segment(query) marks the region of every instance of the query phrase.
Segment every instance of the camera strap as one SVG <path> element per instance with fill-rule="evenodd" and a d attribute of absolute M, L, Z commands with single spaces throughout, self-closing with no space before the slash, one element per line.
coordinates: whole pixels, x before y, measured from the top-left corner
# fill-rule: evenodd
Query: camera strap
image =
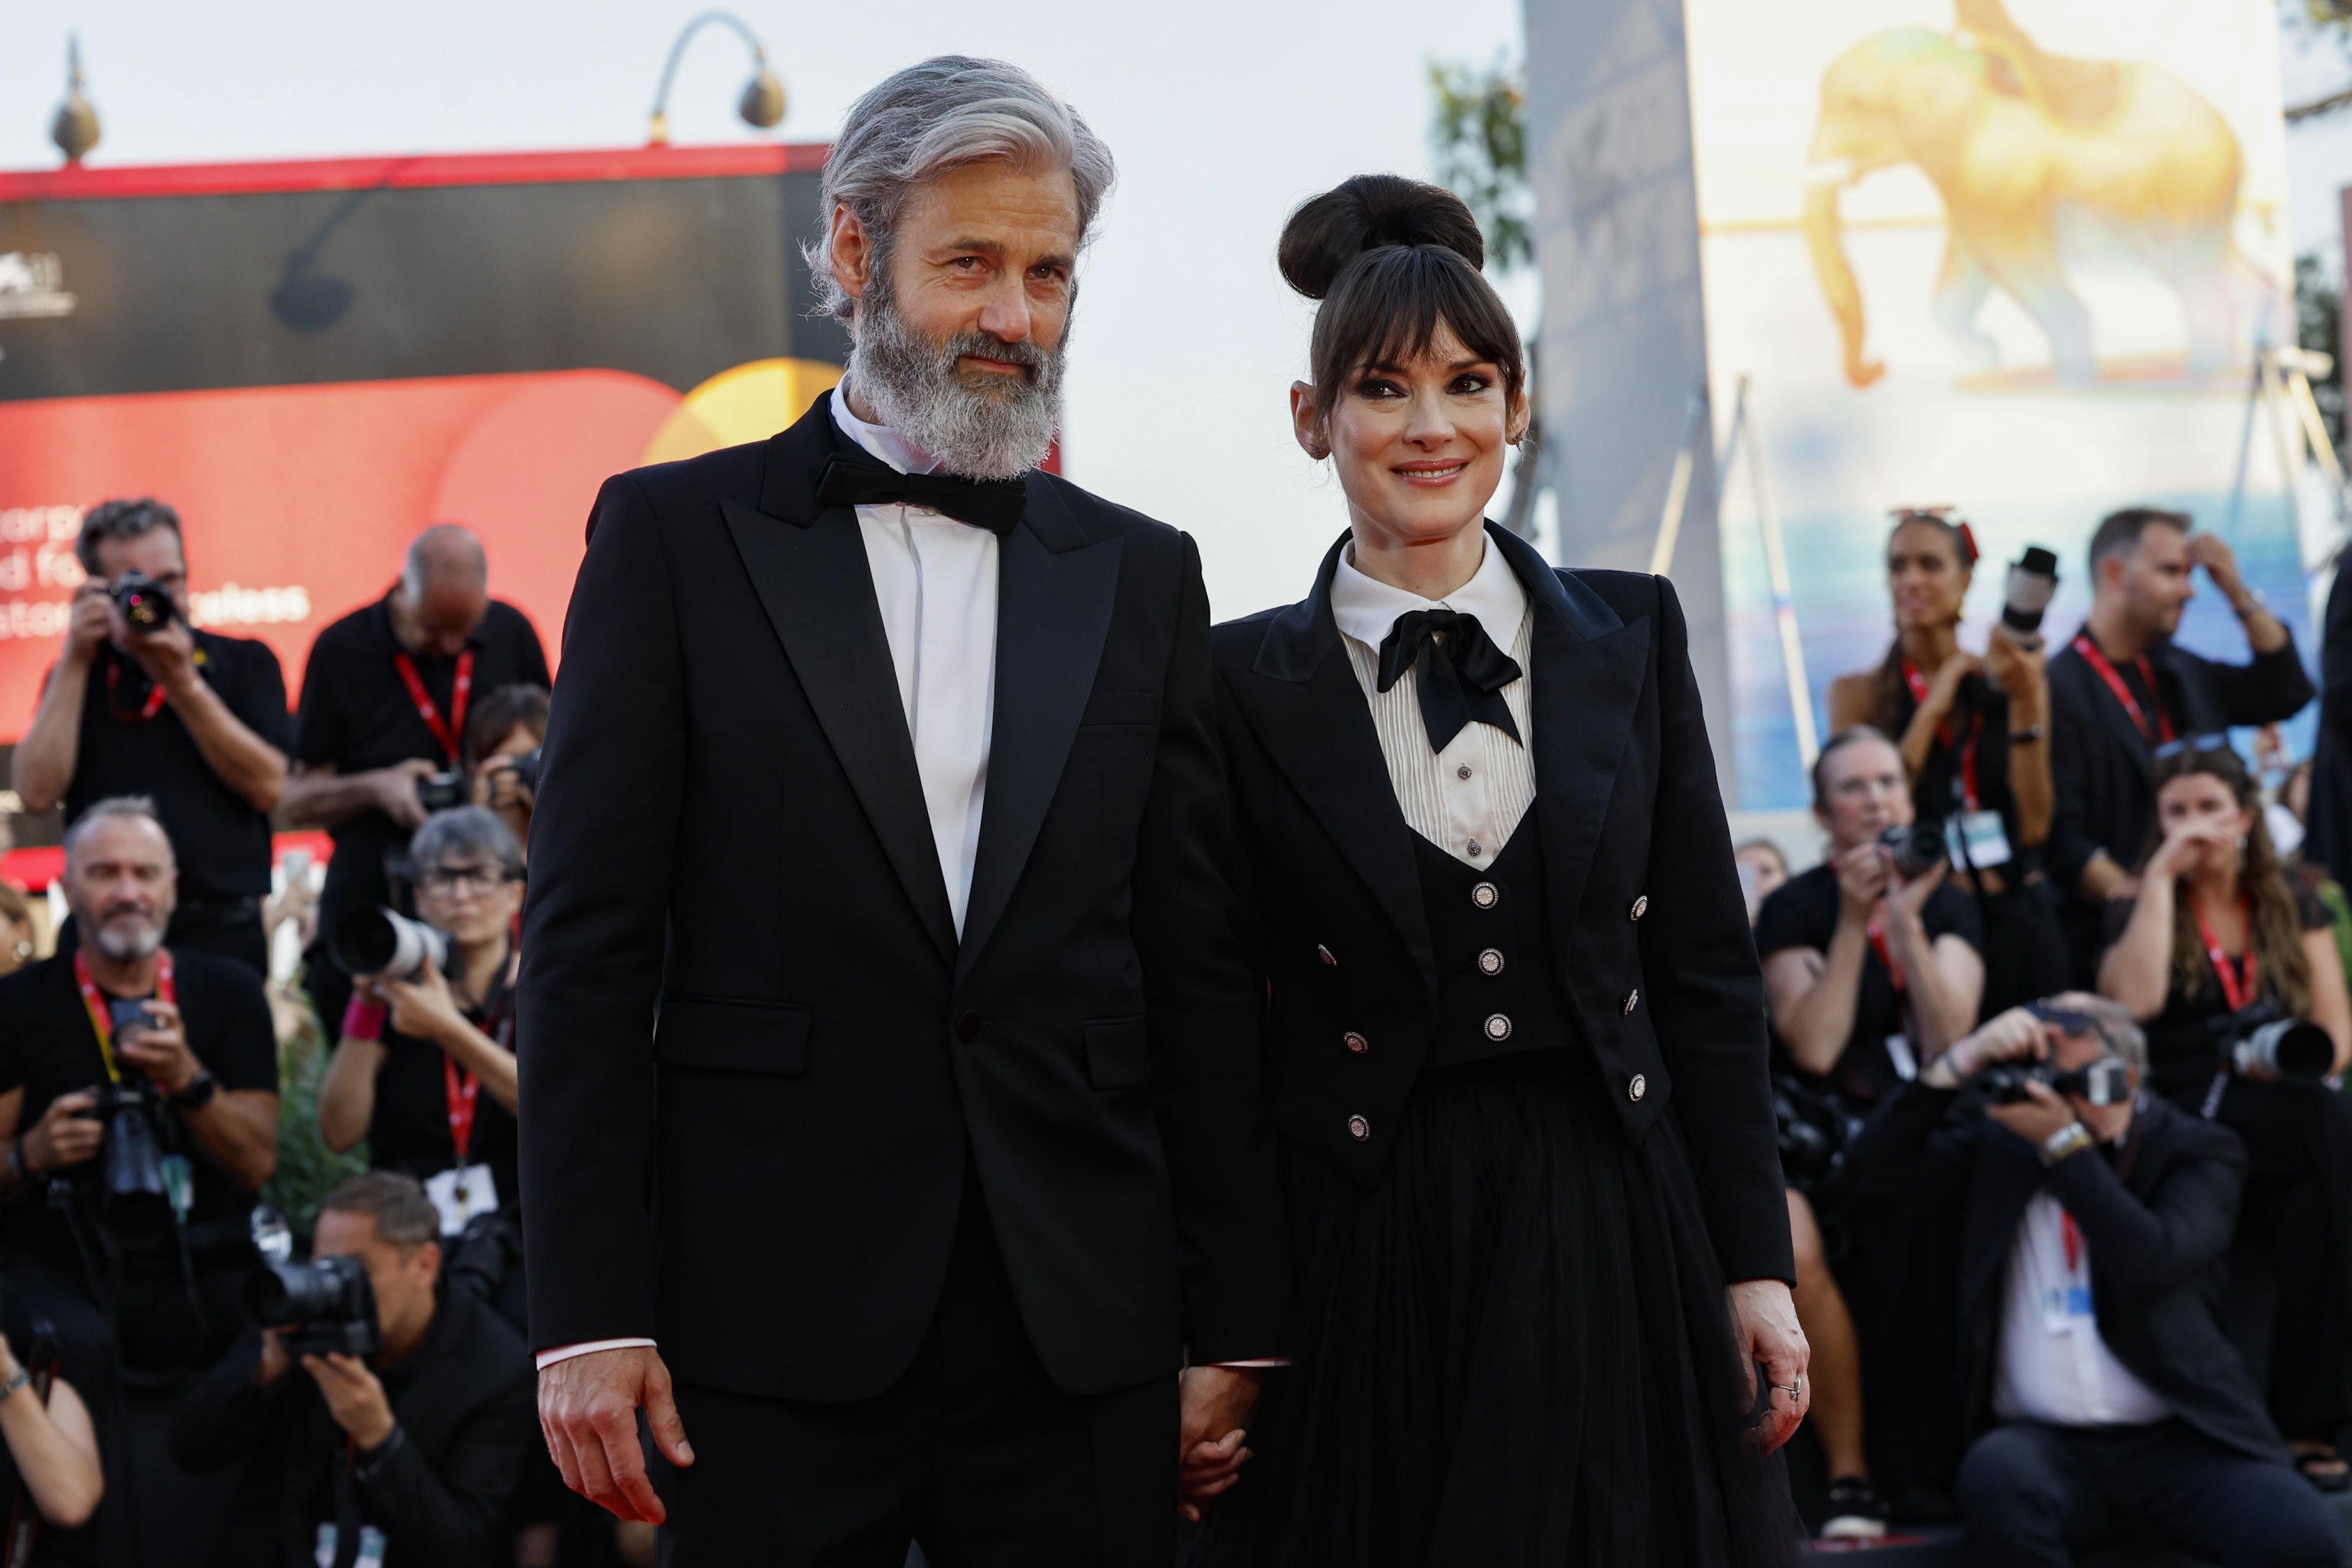
<path fill-rule="evenodd" d="M 106 672 L 109 707 L 113 717 L 122 721 L 143 723 L 153 720 L 167 703 L 168 693 L 160 684 L 152 685 L 142 705 L 136 710 L 125 711 L 120 698 L 121 666 L 120 658 L 109 660 Z"/>
<path fill-rule="evenodd" d="M 2254 950 L 2250 900 L 2242 894 L 2241 906 L 2246 931 L 2247 948 L 2242 963 L 2242 973 L 2225 952 L 2200 906 L 2194 910 L 2199 931 L 2228 1006 L 2232 1013 L 2240 1012 L 2256 999 L 2257 955 Z"/>
<path fill-rule="evenodd" d="M 476 653 L 470 647 L 457 657 L 450 714 L 446 721 L 427 690 L 413 659 L 404 649 L 395 652 L 394 664 L 421 717 L 454 767 L 462 762 L 464 731 L 468 710 Z"/>
<path fill-rule="evenodd" d="M 2168 713 L 2162 709 L 2161 692 L 2149 661 L 2144 653 L 2136 661 L 2146 687 L 2158 703 L 2157 724 L 2152 728 L 2143 710 L 2113 665 L 2086 633 L 2078 633 L 2072 646 L 2100 677 L 2147 743 L 2168 742 L 2176 738 L 2174 726 Z"/>
<path fill-rule="evenodd" d="M 106 996 L 96 984 L 84 951 L 77 946 L 72 958 L 77 984 L 110 1080 L 120 1085 L 122 1077 L 114 1052 L 111 1012 Z M 168 949 L 159 949 L 156 999 L 177 1006 L 173 961 Z"/>
<path fill-rule="evenodd" d="M 1956 741 L 1949 720 L 1938 727 L 1937 737 L 1946 749 L 1958 749 L 1962 798 L 1965 810 L 1972 813 L 1979 809 L 1977 760 L 1985 715 L 1980 711 L 1974 712 L 1965 742 Z M 1906 658 L 1902 664 L 1904 678 L 1916 703 L 1925 706 L 1929 688 L 1928 681 L 1916 666 Z"/>

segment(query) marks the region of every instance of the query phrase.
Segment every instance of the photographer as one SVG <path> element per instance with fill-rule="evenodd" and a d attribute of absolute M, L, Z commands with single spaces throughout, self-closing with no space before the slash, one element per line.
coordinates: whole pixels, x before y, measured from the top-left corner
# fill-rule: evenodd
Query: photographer
<path fill-rule="evenodd" d="M 91 1523 L 106 1489 L 94 1416 L 75 1385 L 59 1373 L 54 1331 L 9 1289 L 0 1308 L 0 1508 L 8 1509 L 16 1529 L 29 1535 L 25 1568 L 88 1568 L 100 1560 L 97 1528 Z"/>
<path fill-rule="evenodd" d="M 448 973 L 428 958 L 414 977 L 361 975 L 319 1094 L 321 1138 L 339 1152 L 366 1138 L 375 1167 L 404 1172 L 422 1182 L 441 1215 L 441 1235 L 455 1238 L 478 1215 L 510 1213 L 516 1199 L 517 1069 L 513 1048 L 513 984 L 520 961 L 512 935 L 521 897 L 522 854 L 511 833 L 487 807 L 468 806 L 434 814 L 413 840 L 418 917 L 449 939 Z M 520 1321 L 522 1297 L 519 1268 L 498 1292 Z"/>
<path fill-rule="evenodd" d="M 361 1268 L 304 1284 L 331 1284 L 335 1321 L 278 1324 L 247 1332 L 185 1401 L 171 1435 L 172 1455 L 184 1468 L 203 1473 L 253 1455 L 228 1533 L 212 1560 L 220 1568 L 382 1563 L 457 1568 L 508 1568 L 513 1554 L 499 1522 L 526 1461 L 539 1444 L 530 1358 L 517 1335 L 464 1290 L 442 1290 L 438 1215 L 415 1179 L 391 1172 L 371 1172 L 347 1180 L 323 1200 L 315 1231 L 313 1266 L 278 1273 L 316 1276 L 334 1259 L 354 1259 Z M 381 1344 L 374 1353 L 358 1356 L 299 1342 L 321 1326 L 331 1340 Z"/>
<path fill-rule="evenodd" d="M 2241 1134 L 2251 1155 L 2241 1246 L 2276 1279 L 2281 1296 L 2268 1329 L 2271 1409 L 2312 1484 L 2335 1492 L 2352 1485 L 2333 1439 L 2352 1411 L 2352 1106 L 2320 1082 L 2322 1073 L 2340 1073 L 2352 1051 L 2352 1009 L 2328 912 L 2303 882 L 2278 865 L 2253 778 L 2222 737 L 2174 745 L 2156 764 L 2157 843 L 2139 877 L 2139 898 L 2114 904 L 2099 988 L 2147 1022 L 2151 1088 L 2183 1110 L 2213 1118 Z M 2276 1061 L 2232 1059 L 2239 1016 L 2261 1002 L 2326 1031 L 2310 1041 L 2316 1058 L 2284 1075 Z"/>
<path fill-rule="evenodd" d="M 79 947 L 0 980 L 0 1252 L 24 1292 L 59 1327 L 69 1369 L 79 1381 L 103 1374 L 110 1349 L 138 1368 L 189 1367 L 215 1354 L 235 1328 L 235 1282 L 253 1256 L 249 1227 L 253 1196 L 275 1168 L 278 1107 L 275 1042 L 261 979 L 241 963 L 163 945 L 175 895 L 173 847 L 152 802 L 124 798 L 95 803 L 67 835 L 63 887 L 82 937 Z"/>
<path fill-rule="evenodd" d="M 1968 900 L 1943 883 L 1947 864 L 1938 847 L 1925 868 L 1903 875 L 1887 834 L 1914 826 L 1912 801 L 1900 753 L 1882 733 L 1859 726 L 1832 736 L 1813 768 L 1814 813 L 1831 838 L 1825 863 L 1790 880 L 1765 900 L 1755 927 L 1774 1040 L 1776 1076 L 1794 1079 L 1798 1092 L 1846 1119 L 1868 1109 L 1969 1028 L 1983 981 L 1975 910 Z M 1817 1215 L 1805 1174 L 1792 1171 L 1788 1204 L 1797 1258 L 1799 1319 L 1813 1349 L 1813 1424 L 1832 1481 L 1827 1534 L 1850 1537 L 1882 1533 L 1886 1511 L 1872 1483 L 1864 1444 L 1863 1346 L 1889 1338 L 1873 1331 L 1890 1302 L 1884 1281 L 1874 1280 L 1866 1246 L 1849 1248 L 1833 1277 L 1821 1222 L 1829 1217 L 1859 1233 L 1893 1219 L 1890 1212 Z"/>
<path fill-rule="evenodd" d="M 2102 521 L 2088 549 L 2095 599 L 2084 626 L 2049 665 L 2055 814 L 2045 859 L 2051 875 L 2070 896 L 2063 908 L 2074 971 L 2082 982 L 2095 975 L 2105 933 L 2106 902 L 2137 890 L 2130 870 L 2148 839 L 2152 801 L 2149 781 L 2156 748 L 2179 738 L 2286 721 L 2309 702 L 2315 691 L 2288 630 L 2243 583 L 2229 546 L 2212 534 L 2192 537 L 2187 514 L 2133 507 Z M 2254 657 L 2244 666 L 2210 661 L 2172 644 L 2200 566 L 2232 605 Z"/>
<path fill-rule="evenodd" d="M 173 509 L 151 499 L 103 502 L 86 514 L 75 551 L 87 576 L 75 594 L 63 654 L 48 677 L 37 713 L 12 757 L 13 784 L 29 811 L 45 811 L 62 801 L 69 826 L 100 800 L 135 794 L 154 799 L 182 856 L 179 904 L 167 938 L 175 951 L 236 958 L 265 975 L 268 968 L 260 907 L 271 886 L 270 813 L 286 784 L 289 721 L 282 668 L 267 643 L 193 629 L 187 617 L 187 573 L 180 521 Z"/>
<path fill-rule="evenodd" d="M 543 687 L 520 683 L 494 689 L 481 700 L 468 724 L 466 738 L 473 804 L 490 808 L 506 823 L 519 845 L 527 851 L 530 816 L 535 801 L 540 759 L 551 707 L 551 693 Z"/>
<path fill-rule="evenodd" d="M 1962 651 L 1957 637 L 1979 552 L 1972 534 L 1940 508 L 1900 510 L 1885 551 L 1897 636 L 1879 668 L 1832 681 L 1827 701 L 1832 729 L 1866 723 L 1897 739 L 1918 819 L 1941 824 L 1955 857 L 1954 885 L 1971 897 L 1979 914 L 1986 974 L 1979 1016 L 2058 989 L 2068 979 L 2054 892 L 2039 864 L 2053 816 L 2053 782 L 2047 737 L 2049 690 L 2040 637 L 1996 622 L 1981 657 Z M 2011 580 L 2026 585 L 2027 603 L 2055 582 L 2021 568 Z"/>
<path fill-rule="evenodd" d="M 476 691 L 488 692 L 512 683 L 551 684 L 540 636 L 520 610 L 488 595 L 488 560 L 478 539 L 463 528 L 443 523 L 427 530 L 410 546 L 398 583 L 383 598 L 324 627 L 312 647 L 303 683 L 294 771 L 280 811 L 287 826 L 326 826 L 336 843 L 320 907 L 321 931 L 331 931 L 341 912 L 394 902 L 388 861 L 405 851 L 410 836 L 431 811 L 465 802 L 464 744 Z M 321 940 L 309 951 L 308 984 L 323 1026 L 331 1034 L 350 1001 L 351 983 Z"/>
<path fill-rule="evenodd" d="M 1955 1389 L 1965 1450 L 1956 1487 L 1973 1561 L 2003 1568 L 2070 1563 L 2073 1553 L 2116 1542 L 2165 1541 L 2218 1563 L 2335 1568 L 2347 1544 L 2328 1506 L 2296 1479 L 2253 1384 L 2215 1316 L 2246 1156 L 2234 1135 L 2137 1090 L 2145 1062 L 2143 1038 L 2120 1006 L 2071 993 L 2042 1007 L 2008 1011 L 1955 1046 L 1880 1106 L 1849 1151 L 1857 1180 L 1903 1179 L 1922 1192 L 1922 1238 L 1942 1245 L 1959 1313 Z"/>

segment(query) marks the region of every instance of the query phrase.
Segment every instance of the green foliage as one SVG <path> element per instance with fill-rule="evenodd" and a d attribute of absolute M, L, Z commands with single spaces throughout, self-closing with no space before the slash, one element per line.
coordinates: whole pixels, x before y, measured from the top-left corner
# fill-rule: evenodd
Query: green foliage
<path fill-rule="evenodd" d="M 1532 193 L 1528 175 L 1524 88 L 1519 68 L 1500 56 L 1487 68 L 1431 60 L 1427 68 L 1433 99 L 1432 134 L 1439 183 L 1461 197 L 1473 212 L 1486 237 L 1490 265 L 1505 272 L 1533 260 Z"/>
<path fill-rule="evenodd" d="M 2326 353 L 2336 362 L 2326 379 L 2312 382 L 2312 391 L 2332 445 L 2341 450 L 2345 442 L 2345 389 L 2341 343 L 2342 283 L 2315 252 L 2297 257 L 2294 271 L 2297 342 L 2302 349 Z"/>
<path fill-rule="evenodd" d="M 283 1213 L 302 1250 L 306 1251 L 320 1201 L 338 1183 L 368 1168 L 364 1146 L 341 1155 L 325 1146 L 318 1124 L 318 1096 L 331 1050 L 313 1013 L 306 1005 L 299 1028 L 279 1048 L 281 1102 L 276 1170 L 260 1196 Z"/>

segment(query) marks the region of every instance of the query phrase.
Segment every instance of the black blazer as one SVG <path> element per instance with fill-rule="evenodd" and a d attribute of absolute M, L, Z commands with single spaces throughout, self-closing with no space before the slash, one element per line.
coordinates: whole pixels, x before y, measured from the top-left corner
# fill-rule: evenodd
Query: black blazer
<path fill-rule="evenodd" d="M 2028 1202 L 2045 1184 L 2080 1226 L 2089 1247 L 2095 1315 L 2100 1333 L 2120 1363 L 2163 1398 L 2175 1415 L 2218 1442 L 2259 1458 L 2285 1463 L 2288 1455 L 2247 1367 L 2221 1325 L 2219 1313 L 2246 1162 L 2242 1143 L 2225 1127 L 2189 1116 L 2154 1095 L 2143 1095 L 2126 1142 L 2114 1156 L 2086 1151 L 2045 1170 L 2032 1145 L 1980 1115 L 1946 1122 L 1957 1094 L 1912 1082 L 1884 1101 L 1848 1151 L 1856 1180 L 1900 1180 L 1918 1194 L 1920 1234 L 1949 1236 L 1957 1253 L 1958 1353 L 1954 1363 L 1963 1444 L 1996 1424 L 1991 1408 L 2009 1256 Z"/>
<path fill-rule="evenodd" d="M 2069 898 L 2074 897 L 2084 868 L 2101 848 L 2126 870 L 2139 864 L 2154 814 L 2152 748 L 2071 639 L 2048 663 L 2052 711 L 2052 762 L 2055 799 L 2052 833 L 2044 851 L 2045 867 Z M 2235 727 L 2284 721 L 2301 710 L 2315 692 L 2291 636 L 2284 647 L 2242 665 L 2219 664 L 2164 641 L 2147 650 L 2150 665 L 2182 736 L 2202 736 Z"/>
<path fill-rule="evenodd" d="M 1256 1005 L 1223 864 L 1230 831 L 1215 732 L 1204 589 L 1190 539 L 1042 472 L 1028 476 L 1025 517 L 1002 543 L 992 743 L 973 887 L 959 942 L 856 513 L 814 499 L 837 438 L 824 398 L 774 439 L 616 476 L 603 488 L 570 612 L 534 818 L 519 1004 L 523 1212 L 535 1345 L 647 1335 L 679 1378 L 760 1396 L 847 1400 L 884 1393 L 910 1362 L 939 1300 L 968 1163 L 976 1166 L 1023 1318 L 1053 1379 L 1081 1394 L 1174 1373 L 1185 1351 L 1209 1362 L 1278 1354 L 1286 1267 L 1271 1137 L 1259 1106 Z"/>
<path fill-rule="evenodd" d="M 2324 868 L 2339 884 L 2352 886 L 2352 573 L 2338 571 L 2326 605 L 2320 655 L 2321 706 L 2314 742 L 2306 838 L 2302 850 L 2303 859 Z"/>
<path fill-rule="evenodd" d="M 1596 1079 L 1632 1138 L 1643 1138 L 1672 1105 L 1686 1134 L 1711 1236 L 1729 1279 L 1793 1277 L 1770 1095 L 1761 984 L 1676 596 L 1664 579 L 1622 573 L 1555 571 L 1525 542 L 1490 524 L 1488 533 L 1532 598 L 1532 743 L 1558 972 Z M 1300 603 L 1219 626 L 1213 635 L 1227 748 L 1254 883 L 1254 946 L 1268 986 L 1267 1082 L 1278 1128 L 1366 1184 L 1376 1175 L 1436 1028 L 1437 977 L 1410 833 L 1398 807 L 1367 704 L 1333 620 L 1328 593 L 1344 537 L 1324 559 L 1312 594 Z M 1340 1047 L 1344 1032 L 1360 1027 L 1375 1043 L 1361 1055 Z M 1352 1137 L 1348 1119 L 1360 1113 L 1371 1123 L 1368 1141 Z"/>

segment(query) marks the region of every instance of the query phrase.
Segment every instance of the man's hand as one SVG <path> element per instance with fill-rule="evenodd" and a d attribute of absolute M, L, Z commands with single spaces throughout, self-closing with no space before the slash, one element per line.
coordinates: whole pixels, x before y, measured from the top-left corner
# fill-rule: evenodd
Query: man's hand
<path fill-rule="evenodd" d="M 2247 594 L 2233 552 L 2219 535 L 2204 533 L 2192 536 L 2187 542 L 2187 553 L 2192 565 L 2203 567 L 2215 587 L 2236 606 L 2242 608 L 2241 602 Z"/>
<path fill-rule="evenodd" d="M 1772 1386 L 1769 1413 L 1749 1433 L 1747 1441 L 1769 1454 L 1791 1437 L 1810 1408 L 1812 1394 L 1808 1376 L 1811 1350 L 1798 1320 L 1790 1287 L 1775 1279 L 1736 1282 L 1727 1288 L 1727 1296 L 1737 1351 L 1750 1405 L 1754 1404 L 1754 1363 L 1761 1362 Z"/>
<path fill-rule="evenodd" d="M 335 1352 L 325 1356 L 305 1355 L 300 1363 L 318 1384 L 334 1420 L 360 1448 L 374 1448 L 388 1439 L 396 1422 L 381 1382 L 360 1358 Z"/>
<path fill-rule="evenodd" d="M 21 1160 L 27 1173 L 45 1175 L 83 1163 L 97 1155 L 104 1138 L 104 1126 L 89 1113 L 96 1102 L 96 1090 L 79 1090 L 53 1100 L 37 1123 L 21 1140 Z"/>
<path fill-rule="evenodd" d="M 1986 1114 L 2014 1134 L 2038 1149 L 2053 1135 L 2079 1120 L 2072 1106 L 2045 1083 L 2030 1079 L 2023 1085 L 2029 1099 L 2011 1104 L 1989 1106 Z"/>
<path fill-rule="evenodd" d="M 68 662 L 88 667 L 112 635 L 114 611 L 105 581 L 89 577 L 73 595 L 63 658 Z"/>
<path fill-rule="evenodd" d="M 150 633 L 126 634 L 121 642 L 153 684 L 175 697 L 184 694 L 200 679 L 194 662 L 195 647 L 191 630 L 183 618 L 175 617 L 164 626 Z"/>
<path fill-rule="evenodd" d="M 1179 1514 L 1196 1522 L 1207 1504 L 1233 1486 L 1253 1452 L 1243 1446 L 1244 1426 L 1258 1398 L 1264 1370 L 1208 1365 L 1186 1368 L 1180 1382 Z"/>
<path fill-rule="evenodd" d="M 452 1036 L 468 1026 L 447 982 L 428 953 L 424 970 L 413 980 L 376 979 L 373 989 L 390 1008 L 389 1021 L 391 1027 L 401 1034 L 446 1047 Z"/>
<path fill-rule="evenodd" d="M 140 1068 L 167 1098 L 185 1091 L 202 1068 L 187 1044 L 182 1016 L 175 1004 L 156 999 L 146 1004 L 149 1022 L 134 1031 L 124 1031 L 116 1039 L 116 1049 L 123 1060 Z"/>
<path fill-rule="evenodd" d="M 271 1386 L 290 1369 L 291 1363 L 284 1346 L 282 1329 L 272 1328 L 262 1331 L 260 1350 L 256 1367 L 254 1380 L 256 1386 L 265 1388 Z"/>
<path fill-rule="evenodd" d="M 434 763 L 422 759 L 410 759 L 367 773 L 375 807 L 402 827 L 412 831 L 422 825 L 427 815 L 417 793 L 417 782 L 433 776 L 441 771 Z"/>
<path fill-rule="evenodd" d="M 688 1467 L 695 1461 L 674 1400 L 671 1378 L 655 1349 L 633 1346 L 586 1353 L 556 1363 L 538 1373 L 539 1409 L 547 1448 L 568 1487 L 622 1519 L 660 1524 L 667 1513 L 649 1479 L 637 1437 L 635 1411 L 643 1407 L 657 1449 L 672 1466 Z"/>

